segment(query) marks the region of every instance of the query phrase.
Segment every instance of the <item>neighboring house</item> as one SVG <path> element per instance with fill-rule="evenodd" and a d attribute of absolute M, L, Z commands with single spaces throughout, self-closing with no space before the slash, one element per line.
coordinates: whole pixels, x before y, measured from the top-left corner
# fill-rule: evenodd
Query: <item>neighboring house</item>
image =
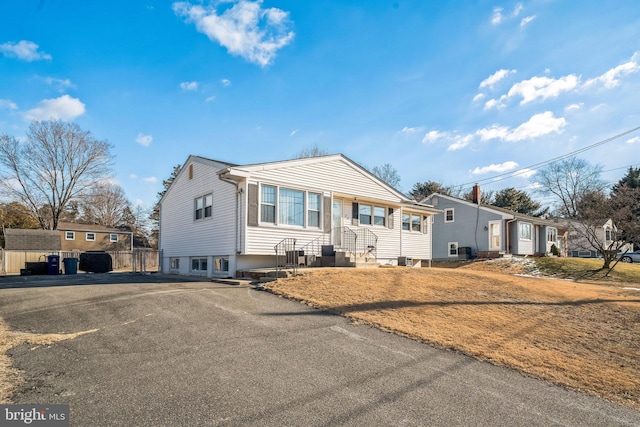
<path fill-rule="evenodd" d="M 133 233 L 130 231 L 124 231 L 120 229 L 96 225 L 60 222 L 58 225 L 58 233 L 61 244 L 62 251 L 131 251 L 133 248 Z"/>
<path fill-rule="evenodd" d="M 359 261 L 392 264 L 431 260 L 431 216 L 439 211 L 430 206 L 414 202 L 342 154 L 248 165 L 236 165 L 195 156 L 190 156 L 160 201 L 159 248 L 163 255 L 162 270 L 168 273 L 214 277 L 235 277 L 238 272 L 263 267 L 274 267 L 281 262 L 275 257 L 284 250 L 288 263 L 290 254 L 295 252 L 295 263 L 310 265 L 352 265 Z"/>
<path fill-rule="evenodd" d="M 617 228 L 611 219 L 604 219 L 596 225 L 588 226 L 578 221 L 572 220 L 560 220 L 558 224 L 562 224 L 567 230 L 567 256 L 574 257 L 583 257 L 592 258 L 602 256 L 593 245 L 593 244 L 616 251 L 624 252 L 628 250 L 633 250 L 633 245 L 617 240 Z M 590 236 L 592 241 L 590 242 L 586 235 Z"/>
<path fill-rule="evenodd" d="M 431 194 L 423 202 L 443 211 L 434 216 L 433 233 L 433 259 L 440 260 L 467 258 L 474 255 L 483 258 L 502 256 L 506 254 L 523 255 L 548 254 L 554 244 L 559 249 L 563 246 L 559 239 L 557 226 L 551 221 L 516 213 L 509 210 L 479 203 L 480 189 L 476 184 L 473 189 L 474 198 L 473 202 L 437 193 Z"/>
<path fill-rule="evenodd" d="M 49 251 L 57 251 L 61 250 L 61 241 L 59 232 L 53 230 L 33 229 L 11 229 L 9 228 L 4 230 L 5 244 L 4 250 L 26 250 Z"/>

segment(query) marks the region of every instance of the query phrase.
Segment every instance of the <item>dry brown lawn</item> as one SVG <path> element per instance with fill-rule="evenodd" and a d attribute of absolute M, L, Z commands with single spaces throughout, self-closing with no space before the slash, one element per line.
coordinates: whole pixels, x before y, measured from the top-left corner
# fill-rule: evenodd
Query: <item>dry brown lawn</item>
<path fill-rule="evenodd" d="M 96 330 L 92 330 L 69 334 L 35 334 L 23 332 L 10 331 L 4 322 L 0 318 L 0 404 L 4 404 L 9 403 L 10 396 L 13 391 L 23 380 L 21 372 L 11 366 L 11 360 L 5 353 L 11 348 L 22 344 L 43 345 L 49 345 L 59 341 L 70 339 L 89 333 L 95 332 Z"/>
<path fill-rule="evenodd" d="M 267 285 L 269 291 L 393 332 L 467 354 L 481 360 L 516 369 L 528 375 L 601 397 L 640 410 L 640 289 L 640 284 L 589 284 L 560 280 L 515 276 L 510 268 L 492 266 L 486 263 L 479 263 L 456 269 L 443 268 L 316 269 L 300 270 L 297 276 L 278 280 Z"/>

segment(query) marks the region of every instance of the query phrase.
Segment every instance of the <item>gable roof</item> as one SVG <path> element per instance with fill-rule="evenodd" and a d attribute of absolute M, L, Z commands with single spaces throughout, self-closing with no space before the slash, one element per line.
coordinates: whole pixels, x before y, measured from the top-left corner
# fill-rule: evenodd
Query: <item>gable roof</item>
<path fill-rule="evenodd" d="M 11 229 L 9 228 L 4 230 L 5 246 L 5 250 L 30 250 L 57 251 L 61 250 L 61 242 L 60 233 L 55 230 L 31 229 Z"/>
<path fill-rule="evenodd" d="M 383 187 L 397 198 L 402 205 L 409 206 L 419 210 L 432 213 L 441 212 L 430 205 L 424 203 L 420 203 L 408 197 L 403 193 L 385 182 L 367 169 L 341 153 L 335 154 L 268 162 L 240 165 L 227 162 L 204 158 L 199 156 L 191 155 L 186 160 L 176 178 L 185 172 L 185 167 L 189 162 L 196 161 L 214 167 L 221 169 L 218 173 L 219 178 L 246 178 L 251 176 L 252 172 L 275 170 L 292 166 L 309 165 L 334 161 L 339 160 L 366 176 L 377 184 Z M 169 191 L 169 188 L 162 198 L 161 201 L 165 198 Z"/>
<path fill-rule="evenodd" d="M 525 220 L 538 225 L 558 226 L 553 220 L 548 220 L 528 215 L 523 214 L 507 209 L 485 204 L 478 204 L 459 198 L 438 193 L 433 193 L 427 197 L 422 201 L 432 200 L 434 196 L 442 198 L 471 207 L 494 213 L 501 215 L 505 219 L 510 219 Z"/>

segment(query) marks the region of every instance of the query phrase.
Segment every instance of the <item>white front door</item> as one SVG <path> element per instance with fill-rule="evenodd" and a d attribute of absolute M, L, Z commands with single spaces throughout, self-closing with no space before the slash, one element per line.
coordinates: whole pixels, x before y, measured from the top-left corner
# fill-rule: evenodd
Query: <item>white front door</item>
<path fill-rule="evenodd" d="M 493 221 L 489 223 L 489 250 L 494 251 L 501 249 L 501 221 Z"/>

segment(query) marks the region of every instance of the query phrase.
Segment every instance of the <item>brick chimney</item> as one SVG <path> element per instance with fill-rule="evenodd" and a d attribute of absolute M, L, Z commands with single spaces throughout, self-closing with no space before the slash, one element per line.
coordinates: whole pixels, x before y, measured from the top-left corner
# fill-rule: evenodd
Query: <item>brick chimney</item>
<path fill-rule="evenodd" d="M 473 187 L 472 192 L 472 199 L 473 203 L 478 204 L 480 204 L 481 199 L 481 195 L 480 186 L 477 184 L 476 183 Z"/>

